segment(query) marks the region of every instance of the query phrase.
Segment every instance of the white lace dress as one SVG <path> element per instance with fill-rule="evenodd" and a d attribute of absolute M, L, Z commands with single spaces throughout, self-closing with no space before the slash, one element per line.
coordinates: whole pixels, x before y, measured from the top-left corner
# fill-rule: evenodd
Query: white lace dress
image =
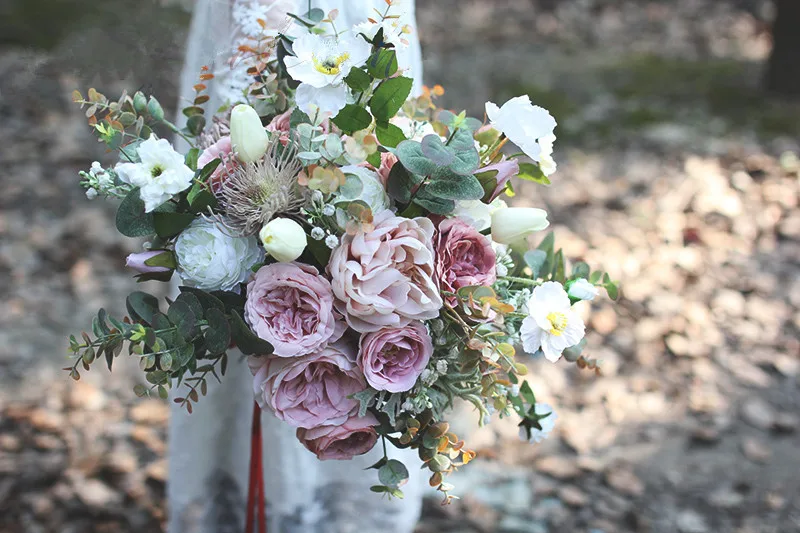
<path fill-rule="evenodd" d="M 419 515 L 423 484 L 415 452 L 390 450 L 390 455 L 401 458 L 409 467 L 413 479 L 405 489 L 406 499 L 389 501 L 369 491 L 369 486 L 376 483 L 376 471 L 363 469 L 378 460 L 382 454 L 377 450 L 351 461 L 319 461 L 296 441 L 295 429 L 267 414 L 262 415 L 268 526 L 269 533 L 411 533 Z M 191 415 L 173 405 L 169 439 L 169 481 L 167 489 L 170 533 L 243 533 L 245 520 L 253 399 L 251 375 L 243 359 L 234 355 L 222 384 L 210 386 L 206 397 L 200 399 Z M 197 0 L 183 73 L 181 96 L 190 97 L 202 65 L 209 66 L 219 77 L 210 83 L 211 100 L 207 109 L 216 110 L 230 92 L 248 81 L 235 75 L 226 75 L 227 61 L 236 40 L 249 31 L 246 22 L 262 18 L 279 28 L 284 25 L 286 11 L 306 12 L 307 1 L 275 0 Z M 365 20 L 376 8 L 385 9 L 385 0 L 313 0 L 312 5 L 327 11 L 339 8 L 338 27 L 347 27 Z M 413 33 L 406 54 L 418 82 L 422 79 L 419 44 Z M 413 26 L 413 2 L 406 0 L 405 4 Z"/>

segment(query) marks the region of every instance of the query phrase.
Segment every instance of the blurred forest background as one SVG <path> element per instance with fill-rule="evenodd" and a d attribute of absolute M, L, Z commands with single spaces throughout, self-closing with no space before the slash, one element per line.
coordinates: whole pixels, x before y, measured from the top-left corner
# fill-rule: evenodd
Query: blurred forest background
<path fill-rule="evenodd" d="M 800 183 L 800 106 L 788 96 L 800 92 L 800 1 L 781 0 L 776 53 L 769 69 L 776 2 L 761 0 L 417 0 L 427 84 L 444 84 L 446 106 L 482 117 L 482 104 L 525 93 L 559 119 L 555 157 L 560 165 L 551 188 L 522 185 L 514 202 L 547 208 L 566 255 L 601 267 L 623 282 L 623 300 L 615 306 L 602 297 L 587 310 L 591 356 L 602 360 L 602 378 L 563 363 L 532 362 L 530 380 L 539 399 L 557 407 L 557 432 L 540 446 L 520 443 L 513 422 L 467 432 L 481 459 L 455 477 L 462 501 L 443 509 L 434 498 L 426 507 L 418 533 L 676 532 L 685 533 L 788 533 L 800 531 L 800 422 Z M 173 107 L 192 0 L 0 0 L 0 388 L 0 533 L 163 531 L 167 405 L 134 398 L 135 372 L 121 364 L 111 376 L 98 368 L 74 385 L 60 369 L 66 359 L 66 335 L 85 329 L 98 306 L 118 312 L 134 284 L 123 258 L 141 245 L 115 233 L 112 203 L 88 202 L 78 185 L 78 171 L 109 157 L 93 142 L 82 113 L 69 102 L 71 89 L 95 86 L 107 95 L 142 87 Z M 457 425 L 468 427 L 475 415 L 464 412 Z"/>

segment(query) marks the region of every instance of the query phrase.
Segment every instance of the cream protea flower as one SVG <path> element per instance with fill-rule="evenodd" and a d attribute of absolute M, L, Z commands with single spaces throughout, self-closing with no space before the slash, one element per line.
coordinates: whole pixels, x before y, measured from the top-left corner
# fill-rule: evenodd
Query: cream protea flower
<path fill-rule="evenodd" d="M 235 169 L 221 185 L 217 194 L 226 214 L 225 225 L 239 233 L 246 236 L 255 234 L 276 215 L 297 215 L 305 202 L 305 196 L 297 182 L 297 176 L 302 167 L 296 156 L 296 150 L 290 145 L 284 148 L 278 140 L 271 143 L 263 158 L 253 163 L 244 164 Z"/>
<path fill-rule="evenodd" d="M 520 331 L 523 347 L 526 352 L 532 354 L 541 348 L 548 360 L 555 362 L 560 358 L 564 349 L 578 344 L 584 336 L 585 329 L 584 322 L 577 313 L 572 310 L 569 297 L 563 286 L 559 283 L 550 281 L 535 288 L 531 297 L 527 304 L 529 316 L 523 320 Z"/>

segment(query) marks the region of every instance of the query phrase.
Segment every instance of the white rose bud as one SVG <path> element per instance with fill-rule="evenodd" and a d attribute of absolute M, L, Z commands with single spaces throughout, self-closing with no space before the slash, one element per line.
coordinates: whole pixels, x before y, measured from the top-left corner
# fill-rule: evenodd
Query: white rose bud
<path fill-rule="evenodd" d="M 248 105 L 241 104 L 234 107 L 231 113 L 230 126 L 230 135 L 233 149 L 241 162 L 250 163 L 260 160 L 266 153 L 269 141 L 269 137 L 256 111 Z"/>
<path fill-rule="evenodd" d="M 259 237 L 268 254 L 280 262 L 291 262 L 298 258 L 303 252 L 307 244 L 307 237 L 303 228 L 296 222 L 290 219 L 284 218 L 276 218 L 267 223 L 260 231 Z"/>
<path fill-rule="evenodd" d="M 492 240 L 498 243 L 509 245 L 516 243 L 535 231 L 540 231 L 548 227 L 549 223 L 546 211 L 537 208 L 513 207 L 512 208 L 500 209 L 496 210 L 491 216 Z"/>
<path fill-rule="evenodd" d="M 568 294 L 570 297 L 578 299 L 591 301 L 599 294 L 599 290 L 587 280 L 583 278 L 579 278 L 570 284 Z"/>

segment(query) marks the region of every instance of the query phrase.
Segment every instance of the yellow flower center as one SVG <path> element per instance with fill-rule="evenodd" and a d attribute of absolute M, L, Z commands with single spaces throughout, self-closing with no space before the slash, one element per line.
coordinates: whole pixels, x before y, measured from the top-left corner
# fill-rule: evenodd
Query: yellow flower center
<path fill-rule="evenodd" d="M 315 56 L 312 57 L 315 69 L 319 72 L 328 75 L 337 75 L 340 71 L 341 64 L 348 59 L 350 54 L 345 52 L 335 57 L 327 57 L 321 61 Z"/>
<path fill-rule="evenodd" d="M 567 317 L 565 314 L 558 312 L 550 312 L 546 317 L 549 322 L 550 322 L 551 326 L 549 333 L 556 336 L 561 336 L 563 332 L 567 326 Z"/>

